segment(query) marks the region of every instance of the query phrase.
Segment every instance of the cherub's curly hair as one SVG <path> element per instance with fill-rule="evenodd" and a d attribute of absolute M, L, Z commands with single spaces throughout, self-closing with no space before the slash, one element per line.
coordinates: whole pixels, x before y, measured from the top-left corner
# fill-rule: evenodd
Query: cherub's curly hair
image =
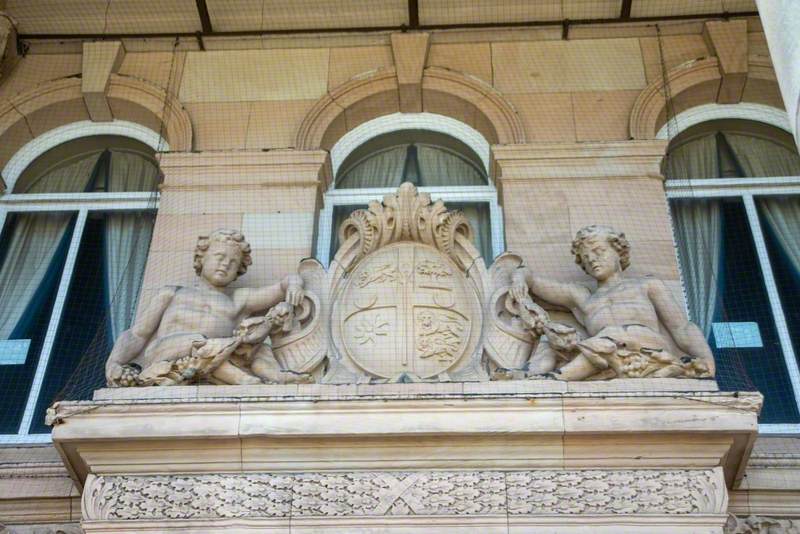
<path fill-rule="evenodd" d="M 244 235 L 237 230 L 225 229 L 218 229 L 205 236 L 199 236 L 194 253 L 194 257 L 193 264 L 196 274 L 200 276 L 202 269 L 202 260 L 205 254 L 208 250 L 212 242 L 231 243 L 236 244 L 241 252 L 241 259 L 237 273 L 238 276 L 245 274 L 248 268 L 252 264 L 251 249 L 250 244 L 246 241 Z"/>
<path fill-rule="evenodd" d="M 572 243 L 571 251 L 575 258 L 575 262 L 585 270 L 580 255 L 580 250 L 588 239 L 593 238 L 602 238 L 606 240 L 619 255 L 621 269 L 624 270 L 630 265 L 630 252 L 631 246 L 624 233 L 618 232 L 609 226 L 597 225 L 591 225 L 580 229 L 576 234 L 575 238 Z"/>

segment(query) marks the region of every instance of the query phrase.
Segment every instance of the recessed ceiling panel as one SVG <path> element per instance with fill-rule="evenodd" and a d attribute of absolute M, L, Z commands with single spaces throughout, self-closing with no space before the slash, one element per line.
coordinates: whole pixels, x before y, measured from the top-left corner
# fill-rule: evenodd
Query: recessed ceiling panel
<path fill-rule="evenodd" d="M 19 32 L 23 34 L 37 34 L 48 33 L 67 34 L 88 33 L 92 34 L 119 33 L 185 33 L 199 31 L 201 27 L 195 0 L 7 0 L 6 10 L 18 23 Z"/>
<path fill-rule="evenodd" d="M 408 24 L 408 0 L 211 0 L 206 0 L 214 31 L 279 30 L 302 29 L 368 28 L 373 27 L 397 27 Z"/>
<path fill-rule="evenodd" d="M 559 20 L 563 19 L 562 0 L 443 0 L 419 0 L 420 24 L 425 25 L 483 24 L 490 23 L 507 23 L 533 21 Z"/>
<path fill-rule="evenodd" d="M 621 14 L 622 4 L 622 0 L 564 0 L 562 8 L 564 18 L 572 20 L 600 19 L 611 18 L 618 18 Z"/>
<path fill-rule="evenodd" d="M 633 0 L 631 10 L 631 17 L 662 17 L 686 15 L 694 15 L 718 13 L 723 13 L 723 0 Z"/>

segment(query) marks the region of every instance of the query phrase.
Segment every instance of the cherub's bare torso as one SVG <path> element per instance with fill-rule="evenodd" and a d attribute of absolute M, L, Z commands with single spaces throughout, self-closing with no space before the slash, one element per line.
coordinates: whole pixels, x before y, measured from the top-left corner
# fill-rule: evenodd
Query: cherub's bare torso
<path fill-rule="evenodd" d="M 182 287 L 176 289 L 175 293 L 169 306 L 164 313 L 155 338 L 180 332 L 189 332 L 200 333 L 209 337 L 221 337 L 230 336 L 232 331 L 241 319 L 241 305 L 237 305 L 232 297 L 225 293 L 202 288 Z"/>
<path fill-rule="evenodd" d="M 242 319 L 242 306 L 236 302 L 236 295 L 231 296 L 222 291 L 218 291 L 201 287 L 174 287 L 174 294 L 164 312 L 156 334 L 151 339 L 144 351 L 144 365 L 148 365 L 155 361 L 173 358 L 177 354 L 184 354 L 190 350 L 192 342 L 206 338 L 224 338 L 232 336 L 235 328 Z"/>
<path fill-rule="evenodd" d="M 586 297 L 577 303 L 577 307 L 573 312 L 586 329 L 589 335 L 593 336 L 597 334 L 604 328 L 611 326 L 622 326 L 636 324 L 645 326 L 656 332 L 659 332 L 659 322 L 657 314 L 649 294 L 650 279 L 624 279 L 612 286 L 598 288 L 592 293 L 587 292 Z"/>

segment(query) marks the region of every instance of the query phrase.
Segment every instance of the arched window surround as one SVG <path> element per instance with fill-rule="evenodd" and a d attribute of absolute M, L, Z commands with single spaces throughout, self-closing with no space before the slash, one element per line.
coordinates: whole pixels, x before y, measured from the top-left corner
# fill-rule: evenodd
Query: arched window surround
<path fill-rule="evenodd" d="M 69 242 L 67 254 L 57 287 L 55 302 L 42 346 L 18 432 L 14 434 L 0 434 L 0 443 L 50 443 L 51 435 L 30 433 L 39 395 L 41 391 L 55 342 L 87 221 L 91 212 L 120 212 L 154 210 L 158 207 L 158 193 L 144 191 L 71 193 L 50 193 L 22 194 L 13 192 L 19 178 L 30 165 L 49 150 L 65 143 L 83 138 L 108 135 L 132 139 L 152 148 L 156 153 L 169 150 L 169 145 L 159 134 L 148 128 L 132 122 L 116 120 L 108 123 L 96 123 L 89 121 L 81 121 L 65 125 L 46 132 L 25 144 L 14 154 L 2 171 L 6 189 L 0 196 L 0 229 L 4 228 L 8 215 L 16 213 L 55 212 L 70 212 L 76 214 L 74 226 Z"/>
<path fill-rule="evenodd" d="M 490 169 L 491 153 L 489 142 L 476 130 L 464 123 L 446 116 L 429 113 L 397 113 L 376 118 L 360 125 L 341 137 L 331 149 L 331 158 L 334 180 L 323 198 L 323 207 L 319 214 L 316 248 L 316 257 L 326 267 L 331 259 L 331 244 L 333 233 L 337 231 L 333 226 L 335 206 L 352 205 L 366 205 L 373 200 L 381 200 L 383 196 L 396 192 L 395 188 L 336 189 L 335 181 L 341 166 L 353 151 L 378 136 L 406 130 L 425 130 L 450 136 L 463 143 L 478 155 L 490 182 L 483 186 L 460 186 L 418 187 L 420 192 L 429 193 L 434 200 L 441 199 L 446 203 L 486 203 L 489 208 L 489 221 L 491 229 L 492 256 L 496 257 L 504 252 L 505 246 L 502 209 L 498 202 L 497 190 L 491 183 Z M 493 258 L 485 258 L 486 263 L 491 263 Z"/>
<path fill-rule="evenodd" d="M 789 380 L 793 389 L 795 403 L 800 407 L 800 368 L 791 339 L 774 272 L 769 255 L 755 197 L 774 195 L 800 195 L 800 176 L 665 180 L 665 188 L 668 199 L 740 198 L 744 207 L 755 247 L 759 266 L 763 274 L 764 284 L 781 347 Z M 725 119 L 747 120 L 772 126 L 791 134 L 788 116 L 783 110 L 759 104 L 742 103 L 733 105 L 706 104 L 685 110 L 669 121 L 658 132 L 657 139 L 673 139 L 688 129 L 710 121 Z M 800 424 L 759 424 L 759 432 L 765 434 L 800 434 Z"/>

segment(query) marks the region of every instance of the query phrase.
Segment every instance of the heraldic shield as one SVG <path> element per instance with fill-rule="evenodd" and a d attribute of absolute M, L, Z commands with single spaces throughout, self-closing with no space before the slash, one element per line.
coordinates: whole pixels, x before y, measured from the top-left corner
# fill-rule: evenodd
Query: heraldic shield
<path fill-rule="evenodd" d="M 334 307 L 333 323 L 340 329 L 337 336 L 341 341 L 341 348 L 347 358 L 368 374 L 392 380 L 404 375 L 427 380 L 446 372 L 457 365 L 469 350 L 473 329 L 481 327 L 481 306 L 476 294 L 467 287 L 465 276 L 454 262 L 432 246 L 419 243 L 394 243 L 365 257 L 355 268 Z"/>
<path fill-rule="evenodd" d="M 332 349 L 329 354 L 329 367 L 323 381 L 333 383 L 392 381 L 484 380 L 488 377 L 481 364 L 482 299 L 487 272 L 479 253 L 472 243 L 471 229 L 464 215 L 457 211 L 448 211 L 440 200 L 432 204 L 429 195 L 418 193 L 414 185 L 406 183 L 393 195 L 387 195 L 382 202 L 372 202 L 367 210 L 356 210 L 340 227 L 340 247 L 331 265 L 330 318 Z"/>
<path fill-rule="evenodd" d="M 441 200 L 432 203 L 429 194 L 419 193 L 414 185 L 406 182 L 394 193 L 371 203 L 368 208 L 354 211 L 339 227 L 339 248 L 327 271 L 315 259 L 304 260 L 297 270 L 305 282 L 307 311 L 298 315 L 292 328 L 272 334 L 272 348 L 280 367 L 289 373 L 299 373 L 321 383 L 365 383 L 435 381 L 482 381 L 508 377 L 508 370 L 523 370 L 535 342 L 503 306 L 513 271 L 523 263 L 517 255 L 502 254 L 488 270 L 472 239 L 472 230 L 463 212 L 447 209 Z"/>

